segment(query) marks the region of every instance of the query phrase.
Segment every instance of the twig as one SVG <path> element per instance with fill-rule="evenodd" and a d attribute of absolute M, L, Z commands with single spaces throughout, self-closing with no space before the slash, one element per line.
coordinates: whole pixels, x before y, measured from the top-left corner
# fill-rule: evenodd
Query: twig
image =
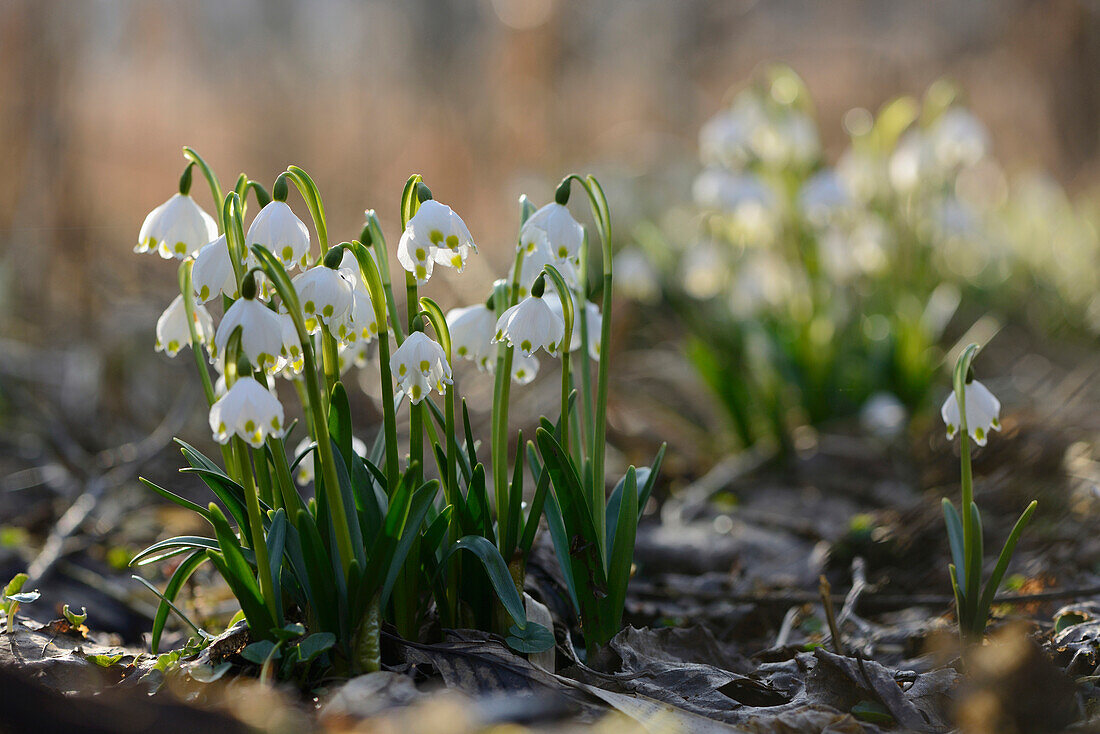
<path fill-rule="evenodd" d="M 786 613 L 783 620 L 776 638 L 774 647 L 781 647 L 787 644 L 799 612 L 799 606 L 792 606 Z"/>
<path fill-rule="evenodd" d="M 844 655 L 844 648 L 836 618 L 835 611 L 831 595 L 831 586 L 824 574 L 819 576 L 819 592 L 830 632 L 830 636 L 834 652 L 839 655 Z"/>

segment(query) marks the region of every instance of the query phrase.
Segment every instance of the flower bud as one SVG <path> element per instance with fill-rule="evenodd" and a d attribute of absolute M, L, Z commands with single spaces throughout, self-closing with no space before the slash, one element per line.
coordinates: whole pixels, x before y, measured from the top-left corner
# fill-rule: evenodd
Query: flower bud
<path fill-rule="evenodd" d="M 422 182 L 418 182 L 416 191 L 418 202 L 421 203 L 433 199 L 431 190 Z"/>
<path fill-rule="evenodd" d="M 272 196 L 274 200 L 285 202 L 288 196 L 289 191 L 285 173 L 278 176 L 272 190 Z"/>
<path fill-rule="evenodd" d="M 345 248 L 341 246 L 330 248 L 326 254 L 323 261 L 325 267 L 335 270 L 339 269 L 341 265 L 344 256 Z"/>
<path fill-rule="evenodd" d="M 539 298 L 543 296 L 545 289 L 545 274 L 540 274 L 536 279 L 530 290 L 532 296 Z"/>
<path fill-rule="evenodd" d="M 568 203 L 571 192 L 571 184 L 572 180 L 570 177 L 566 177 L 561 181 L 556 190 L 555 195 L 555 201 L 560 205 L 564 206 Z"/>
<path fill-rule="evenodd" d="M 257 286 L 255 276 L 253 270 L 249 270 L 242 279 L 241 292 L 241 296 L 246 299 L 251 300 L 255 299 L 257 295 Z"/>
<path fill-rule="evenodd" d="M 192 184 L 192 173 L 193 163 L 189 163 L 180 178 L 179 185 L 179 193 L 183 195 L 188 195 Z"/>

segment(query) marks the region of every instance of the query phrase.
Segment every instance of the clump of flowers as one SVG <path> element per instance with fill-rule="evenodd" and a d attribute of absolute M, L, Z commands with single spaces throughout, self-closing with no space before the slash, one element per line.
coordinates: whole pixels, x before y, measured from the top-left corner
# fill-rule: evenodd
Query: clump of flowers
<path fill-rule="evenodd" d="M 527 619 L 523 597 L 523 570 L 544 509 L 558 517 L 551 530 L 592 650 L 618 632 L 638 516 L 659 469 L 630 470 L 608 504 L 603 481 L 608 359 L 598 346 L 608 339 L 611 284 L 608 206 L 595 178 L 566 177 L 551 204 L 537 211 L 523 198 L 515 263 L 484 303 L 445 312 L 417 291 L 439 265 L 459 273 L 478 248 L 460 215 L 435 199 L 419 175 L 410 178 L 401 199 L 402 233 L 396 252 L 405 277 L 403 310 L 395 297 L 385 239 L 372 209 L 358 238 L 330 246 L 319 190 L 305 171 L 292 165 L 275 180 L 272 193 L 244 175 L 227 194 L 201 156 L 186 148 L 187 164 L 177 197 L 151 214 L 140 234 L 143 250 L 158 248 L 180 258 L 179 294 L 157 324 L 157 347 L 173 357 L 189 344 L 206 393 L 211 433 L 221 449 L 221 465 L 181 441 L 184 458 L 220 501 L 204 508 L 143 479 L 156 493 L 204 517 L 214 537 L 183 536 L 160 541 L 134 557 L 135 565 L 183 555 L 163 592 L 151 639 L 155 651 L 176 596 L 195 568 L 210 561 L 235 593 L 254 642 L 243 653 L 268 675 L 334 668 L 344 672 L 378 670 L 381 620 L 411 639 L 419 636 L 426 614 L 437 613 L 443 626 L 472 625 L 498 632 L 519 652 L 543 651 L 555 643 L 551 631 Z M 545 418 L 534 443 L 518 439 L 515 457 L 509 453 L 509 388 L 529 383 L 540 368 L 535 350 L 561 361 L 562 399 L 557 424 Z M 471 360 L 495 379 L 489 464 L 479 459 L 466 408 L 456 393 L 454 371 L 458 357 Z M 367 361 L 366 345 L 376 344 L 383 421 L 372 444 L 355 436 L 350 402 L 340 375 L 352 365 Z M 604 256 L 603 310 L 586 300 L 587 284 L 576 274 L 588 250 L 584 230 L 566 208 L 574 179 L 586 190 L 600 230 Z M 221 216 L 210 229 L 188 194 L 195 166 L 206 179 Z M 565 533 L 591 535 L 582 526 L 595 526 L 593 568 L 580 572 Z M 288 422 L 279 387 L 284 380 L 295 386 L 304 420 Z M 312 217 L 315 239 L 286 201 L 293 185 Z M 595 385 L 586 360 L 570 368 L 570 352 L 580 350 L 598 363 Z M 399 449 L 398 414 L 408 415 L 407 452 Z M 533 501 L 522 503 L 525 469 L 536 479 Z M 247 233 L 243 224 L 250 195 L 261 205 Z M 204 305 L 220 295 L 225 307 L 218 323 Z M 313 482 L 314 497 L 302 494 L 297 485 Z M 558 301 L 543 294 L 549 282 Z M 611 544 L 607 521 L 618 530 Z M 439 479 L 427 476 L 430 461 Z"/>

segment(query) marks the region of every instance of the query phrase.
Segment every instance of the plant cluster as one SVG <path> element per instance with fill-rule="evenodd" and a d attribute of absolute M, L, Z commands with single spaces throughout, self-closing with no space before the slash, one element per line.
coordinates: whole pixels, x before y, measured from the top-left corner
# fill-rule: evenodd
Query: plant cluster
<path fill-rule="evenodd" d="M 807 88 L 791 68 L 771 65 L 699 131 L 702 168 L 693 186 L 698 237 L 683 240 L 638 237 L 643 250 L 620 253 L 620 262 L 640 270 L 648 265 L 689 332 L 688 359 L 719 400 L 742 446 L 765 440 L 787 449 L 792 428 L 864 411 L 873 424 L 905 425 L 895 418 L 926 407 L 935 369 L 943 360 L 945 330 L 953 318 L 976 318 L 989 309 L 1046 325 L 1070 323 L 1095 332 L 1100 325 L 1095 262 L 1100 255 L 1096 224 L 1087 208 L 1074 205 L 1056 185 L 1035 176 L 1011 181 L 991 154 L 986 127 L 962 104 L 956 88 L 943 81 L 931 85 L 922 101 L 900 96 L 874 114 L 857 108 L 843 118 L 851 142 L 834 164 L 826 161 Z"/>
<path fill-rule="evenodd" d="M 272 675 L 305 675 L 315 666 L 349 672 L 378 670 L 380 624 L 388 621 L 405 638 L 417 639 L 432 612 L 443 627 L 471 626 L 500 633 L 515 650 L 534 653 L 554 646 L 553 633 L 527 618 L 523 589 L 527 559 L 544 513 L 590 651 L 607 642 L 620 626 L 638 519 L 658 473 L 661 452 L 650 469 L 629 469 L 609 497 L 604 485 L 608 342 L 611 311 L 610 211 L 597 180 L 573 175 L 564 178 L 551 203 L 537 209 L 523 197 L 514 266 L 483 303 L 445 311 L 418 291 L 440 266 L 460 272 L 478 249 L 465 223 L 450 207 L 438 202 L 417 174 L 408 179 L 399 204 L 402 233 L 395 253 L 404 275 L 404 301 L 398 301 L 390 275 L 390 253 L 374 210 L 369 210 L 359 238 L 330 246 L 321 194 L 306 171 L 291 165 L 268 190 L 243 174 L 227 194 L 204 159 L 185 147 L 187 162 L 177 194 L 147 215 L 136 250 L 179 259 L 179 294 L 158 321 L 156 347 L 172 357 L 190 345 L 208 402 L 210 429 L 221 450 L 220 465 L 180 440 L 188 474 L 198 475 L 218 500 L 204 507 L 143 479 L 154 492 L 202 516 L 213 530 L 212 537 L 182 536 L 159 541 L 135 556 L 134 565 L 181 556 L 163 592 L 146 583 L 162 599 L 151 634 L 154 653 L 172 610 L 201 636 L 206 635 L 174 605 L 183 585 L 201 564 L 211 562 L 235 595 L 254 641 L 246 656 Z M 561 409 L 556 421 L 543 417 L 533 441 L 510 440 L 510 386 L 529 383 L 539 368 L 539 351 L 561 363 Z M 383 421 L 372 441 L 360 440 L 341 374 L 369 359 L 368 344 L 376 344 Z M 495 377 L 488 456 L 484 457 L 454 383 L 458 359 L 469 360 Z M 601 248 L 599 279 L 590 276 L 588 235 L 567 207 L 574 182 L 582 188 L 592 209 Z M 189 194 L 195 167 L 208 182 L 219 216 L 208 216 Z M 291 440 L 300 422 L 287 421 L 278 382 L 291 383 L 301 403 L 301 439 Z M 312 218 L 313 234 L 286 202 L 292 186 L 298 190 Z M 261 206 L 246 231 L 244 223 L 250 195 Z M 407 436 L 398 431 L 398 413 L 407 413 Z M 220 304 L 223 314 L 216 326 L 210 303 Z M 602 309 L 588 299 L 593 291 L 602 297 Z M 315 485 L 310 497 L 295 482 Z"/>

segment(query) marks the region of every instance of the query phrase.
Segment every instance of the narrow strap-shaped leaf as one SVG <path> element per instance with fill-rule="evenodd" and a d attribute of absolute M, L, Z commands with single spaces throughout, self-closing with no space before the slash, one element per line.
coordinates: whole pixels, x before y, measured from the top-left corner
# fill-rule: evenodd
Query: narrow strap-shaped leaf
<path fill-rule="evenodd" d="M 555 552 L 559 562 L 559 566 L 565 580 L 568 593 L 578 616 L 582 613 L 577 594 L 577 590 L 573 572 L 573 564 L 565 559 L 570 559 L 570 544 L 560 507 L 553 492 L 546 492 L 544 511 Z"/>
<path fill-rule="evenodd" d="M 185 441 L 179 438 L 174 438 L 174 440 L 181 448 L 181 452 L 192 466 L 201 466 L 212 471 L 223 472 L 220 468 L 197 449 Z"/>
<path fill-rule="evenodd" d="M 290 470 L 292 474 L 296 470 L 300 463 L 317 450 L 317 442 L 311 442 L 308 446 L 304 448 L 302 452 L 296 456 L 290 465 Z"/>
<path fill-rule="evenodd" d="M 352 447 L 352 424 L 349 403 L 347 393 L 341 382 L 337 381 L 331 390 L 328 419 L 330 437 L 335 445 L 336 455 L 343 459 L 346 470 L 350 476 L 354 453 Z"/>
<path fill-rule="evenodd" d="M 978 606 L 977 613 L 983 622 L 987 617 L 997 591 L 1006 572 L 1017 543 L 1023 531 L 1029 522 L 1037 507 L 1037 501 L 1033 500 L 1020 516 L 1005 542 L 996 565 L 986 586 Z"/>
<path fill-rule="evenodd" d="M 207 639 L 211 637 L 191 620 L 170 600 L 163 594 L 149 581 L 137 575 L 132 575 L 132 578 L 138 581 L 151 591 L 161 600 L 161 604 L 165 605 L 179 617 L 183 621 L 202 639 Z M 159 649 L 159 634 L 156 643 Z M 203 551 L 201 553 L 205 554 L 207 552 Z"/>
<path fill-rule="evenodd" d="M 537 478 L 535 490 L 521 540 L 519 544 L 519 552 L 526 558 L 534 542 L 549 491 L 550 481 L 549 473 L 541 470 L 534 474 Z M 533 451 L 533 442 L 528 442 L 528 457 Z"/>
<path fill-rule="evenodd" d="M 959 579 L 961 587 L 965 590 L 966 584 L 965 565 L 963 555 L 964 551 L 963 536 L 963 529 L 961 519 L 956 509 L 950 499 L 944 497 L 941 503 L 944 515 L 953 562 L 956 568 L 956 572 L 962 574 Z"/>
<path fill-rule="evenodd" d="M 421 486 L 413 496 L 411 500 L 406 522 L 389 562 L 390 570 L 380 594 L 380 603 L 384 606 L 388 601 L 399 570 L 404 564 L 413 543 L 420 536 L 420 528 L 435 497 L 439 490 L 439 481 L 433 480 Z"/>
<path fill-rule="evenodd" d="M 956 614 L 958 619 L 961 630 L 963 623 L 962 615 L 965 605 L 964 591 L 958 582 L 957 570 L 954 564 L 949 564 L 949 574 L 955 599 L 956 607 Z"/>
<path fill-rule="evenodd" d="M 256 637 L 261 638 L 268 636 L 275 625 L 258 591 L 254 592 L 249 588 L 241 577 L 231 568 L 224 555 L 215 551 L 206 551 L 211 562 L 226 581 L 241 607 L 248 622 L 250 628 Z"/>
<path fill-rule="evenodd" d="M 145 565 L 153 562 L 163 557 L 162 552 L 168 549 L 178 550 L 195 549 L 218 549 L 218 543 L 215 539 L 198 536 L 178 536 L 156 542 L 138 553 L 131 560 L 129 565 Z"/>
<path fill-rule="evenodd" d="M 167 585 L 161 597 L 161 602 L 154 617 L 151 634 L 151 654 L 158 654 L 160 641 L 168 616 L 169 612 L 175 610 L 190 627 L 198 629 L 187 617 L 174 608 L 174 602 L 185 583 L 207 558 L 206 553 L 202 550 L 195 550 L 179 564 L 170 577 Z"/>
<path fill-rule="evenodd" d="M 527 623 L 525 607 L 506 564 L 498 548 L 484 537 L 473 535 L 469 535 L 462 538 L 449 548 L 441 560 L 441 569 L 446 567 L 446 561 L 455 553 L 462 550 L 472 553 L 481 563 L 502 605 L 519 627 L 525 627 Z"/>
<path fill-rule="evenodd" d="M 516 545 L 520 522 L 522 517 L 523 477 L 523 472 L 525 464 L 523 446 L 523 433 L 519 430 L 517 441 L 517 449 L 512 479 L 509 489 L 509 517 L 505 518 L 501 532 L 502 540 L 501 546 L 502 552 L 510 556 Z M 502 519 L 498 518 L 498 526 Z"/>
<path fill-rule="evenodd" d="M 648 469 L 643 468 L 638 470 L 638 480 L 642 487 L 639 493 L 639 501 L 638 506 L 639 520 L 650 498 L 661 468 L 667 447 L 667 443 L 662 443 L 651 465 Z"/>
<path fill-rule="evenodd" d="M 465 447 L 470 468 L 475 467 L 479 462 L 477 458 L 476 451 L 477 443 L 474 438 L 465 397 L 462 401 L 462 407 L 463 427 L 465 439 Z"/>
<path fill-rule="evenodd" d="M 209 515 L 207 510 L 199 505 L 184 498 L 170 491 L 159 486 L 143 477 L 139 477 L 139 481 L 159 495 L 183 508 L 194 512 L 209 520 Z"/>
<path fill-rule="evenodd" d="M 285 512 L 281 507 L 272 516 L 266 539 L 269 556 L 269 568 L 274 587 L 277 591 L 282 586 L 281 578 L 288 523 Z M 284 623 L 281 594 L 276 591 L 274 601 L 277 615 L 276 626 L 282 627 Z"/>
<path fill-rule="evenodd" d="M 339 627 L 336 609 L 337 597 L 333 576 L 330 572 L 331 561 L 313 517 L 306 509 L 299 510 L 296 526 L 299 530 L 302 553 L 313 594 L 314 606 L 313 610 L 326 630 L 335 630 Z"/>
<path fill-rule="evenodd" d="M 495 544 L 498 535 L 494 529 L 491 515 L 485 471 L 483 465 L 479 463 L 475 467 L 471 481 L 469 485 L 466 501 L 470 520 L 470 527 L 463 526 L 464 533 L 482 535 Z"/>
<path fill-rule="evenodd" d="M 421 548 L 422 552 L 428 552 L 435 553 L 438 549 L 446 533 L 451 515 L 453 514 L 453 506 L 448 505 L 431 521 L 422 536 Z"/>
<path fill-rule="evenodd" d="M 366 565 L 365 549 L 362 533 L 358 523 L 357 506 L 347 465 L 338 459 L 336 469 L 340 492 L 343 501 L 354 557 L 359 560 L 361 567 Z M 340 450 L 333 440 L 333 448 L 334 454 Z"/>
<path fill-rule="evenodd" d="M 621 510 L 618 514 L 618 520 L 608 568 L 608 595 L 601 605 L 605 611 L 600 620 L 605 636 L 609 639 L 620 627 L 627 587 L 631 572 L 638 519 L 638 495 L 635 467 L 629 467 L 626 474 Z"/>
<path fill-rule="evenodd" d="M 984 551 L 983 531 L 980 515 L 976 503 L 970 502 L 970 517 L 974 536 L 971 545 L 971 554 L 967 561 L 966 586 L 967 616 L 972 624 L 977 624 L 977 607 L 981 594 L 981 580 Z"/>

